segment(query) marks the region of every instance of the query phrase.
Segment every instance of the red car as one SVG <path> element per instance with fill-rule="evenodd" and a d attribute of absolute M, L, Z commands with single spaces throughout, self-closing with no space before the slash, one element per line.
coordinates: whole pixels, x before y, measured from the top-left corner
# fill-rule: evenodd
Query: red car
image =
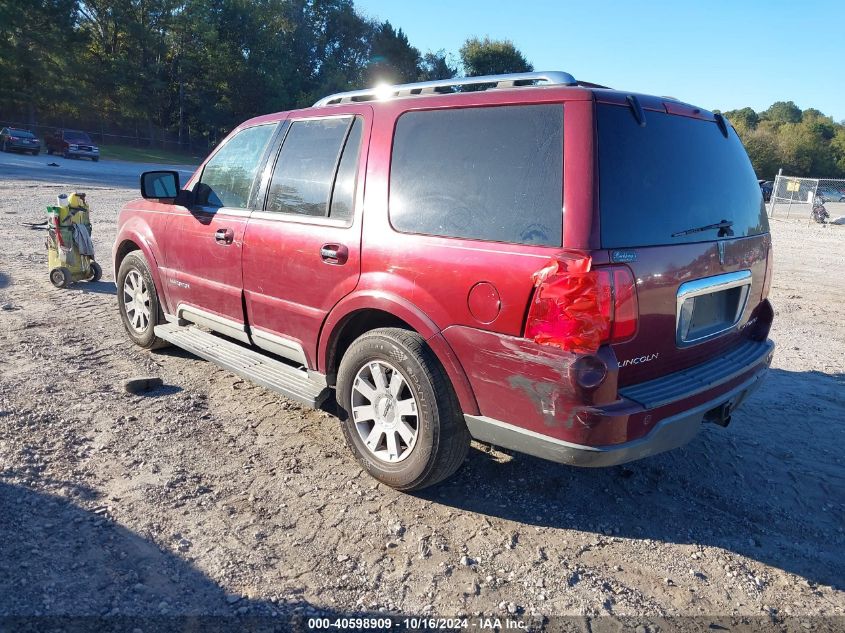
<path fill-rule="evenodd" d="M 98 146 L 94 144 L 89 135 L 83 131 L 71 130 L 63 130 L 59 129 L 54 131 L 52 134 L 45 136 L 45 142 L 48 154 L 60 154 L 65 158 L 77 158 L 86 157 L 95 162 L 99 161 L 100 154 Z"/>
<path fill-rule="evenodd" d="M 114 255 L 120 314 L 130 339 L 148 349 L 170 342 L 278 392 L 314 407 L 333 396 L 343 413 L 342 427 L 350 449 L 370 475 L 401 490 L 419 489 L 450 476 L 464 460 L 471 438 L 571 465 L 608 467 L 686 444 L 707 421 L 724 426 L 765 374 L 774 353 L 768 335 L 774 313 L 767 297 L 772 275 L 771 240 L 759 185 L 737 134 L 722 116 L 667 98 L 627 93 L 576 82 L 568 73 L 554 72 L 447 80 L 333 95 L 306 109 L 263 116 L 243 123 L 226 138 L 182 188 L 176 172 L 147 172 L 141 176 L 142 199 L 128 203 L 121 213 Z"/>

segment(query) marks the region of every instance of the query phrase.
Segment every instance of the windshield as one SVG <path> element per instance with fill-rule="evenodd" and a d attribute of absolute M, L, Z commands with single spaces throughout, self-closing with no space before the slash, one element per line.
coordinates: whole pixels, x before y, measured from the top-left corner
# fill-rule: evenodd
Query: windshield
<path fill-rule="evenodd" d="M 600 184 L 601 240 L 603 248 L 623 248 L 715 240 L 719 237 L 740 237 L 760 234 L 768 231 L 768 223 L 760 187 L 744 148 L 734 130 L 729 127 L 726 139 L 715 122 L 651 111 L 645 112 L 646 126 L 640 127 L 628 107 L 597 104 L 597 117 Z M 719 231 L 718 225 L 708 230 L 688 231 L 719 224 L 731 222 L 730 231 Z"/>
<path fill-rule="evenodd" d="M 65 140 L 73 142 L 77 142 L 90 143 L 92 142 L 90 138 L 87 134 L 83 132 L 73 131 L 66 131 L 64 135 Z"/>

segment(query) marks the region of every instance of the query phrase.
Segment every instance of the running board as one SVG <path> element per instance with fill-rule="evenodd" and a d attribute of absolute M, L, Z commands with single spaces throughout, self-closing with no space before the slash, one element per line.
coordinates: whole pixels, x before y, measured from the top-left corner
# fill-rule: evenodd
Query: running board
<path fill-rule="evenodd" d="M 259 385 L 305 405 L 316 408 L 325 400 L 330 391 L 324 382 L 311 377 L 305 369 L 299 369 L 255 351 L 237 343 L 202 330 L 194 326 L 181 326 L 175 323 L 169 323 L 154 327 L 156 336 Z"/>

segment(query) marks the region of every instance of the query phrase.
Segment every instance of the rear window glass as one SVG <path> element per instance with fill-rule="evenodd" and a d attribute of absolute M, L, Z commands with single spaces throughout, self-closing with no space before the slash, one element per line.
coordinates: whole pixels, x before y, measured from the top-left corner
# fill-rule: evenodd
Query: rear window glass
<path fill-rule="evenodd" d="M 603 248 L 619 248 L 706 241 L 717 239 L 718 228 L 676 236 L 671 235 L 728 220 L 734 237 L 755 235 L 769 231 L 760 188 L 748 157 L 735 131 L 729 127 L 726 139 L 715 122 L 646 110 L 646 127 L 640 127 L 628 107 L 599 104 L 597 108 L 598 144 L 600 175 L 601 240 Z"/>
<path fill-rule="evenodd" d="M 11 135 L 22 138 L 34 138 L 34 135 L 30 132 L 25 130 L 9 129 L 10 136 Z"/>
<path fill-rule="evenodd" d="M 404 232 L 533 245 L 560 246 L 562 231 L 563 160 L 563 105 L 553 104 L 454 109 L 410 112 L 400 117 L 396 125 L 390 176 L 390 220 L 395 229 Z"/>

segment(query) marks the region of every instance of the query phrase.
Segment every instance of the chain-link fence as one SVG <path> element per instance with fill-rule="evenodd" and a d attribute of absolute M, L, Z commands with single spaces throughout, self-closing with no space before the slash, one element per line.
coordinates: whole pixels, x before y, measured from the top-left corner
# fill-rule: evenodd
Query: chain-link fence
<path fill-rule="evenodd" d="M 811 217 L 814 203 L 823 203 L 832 218 L 845 216 L 845 179 L 804 178 L 778 174 L 772 186 L 768 208 L 768 217 Z"/>

